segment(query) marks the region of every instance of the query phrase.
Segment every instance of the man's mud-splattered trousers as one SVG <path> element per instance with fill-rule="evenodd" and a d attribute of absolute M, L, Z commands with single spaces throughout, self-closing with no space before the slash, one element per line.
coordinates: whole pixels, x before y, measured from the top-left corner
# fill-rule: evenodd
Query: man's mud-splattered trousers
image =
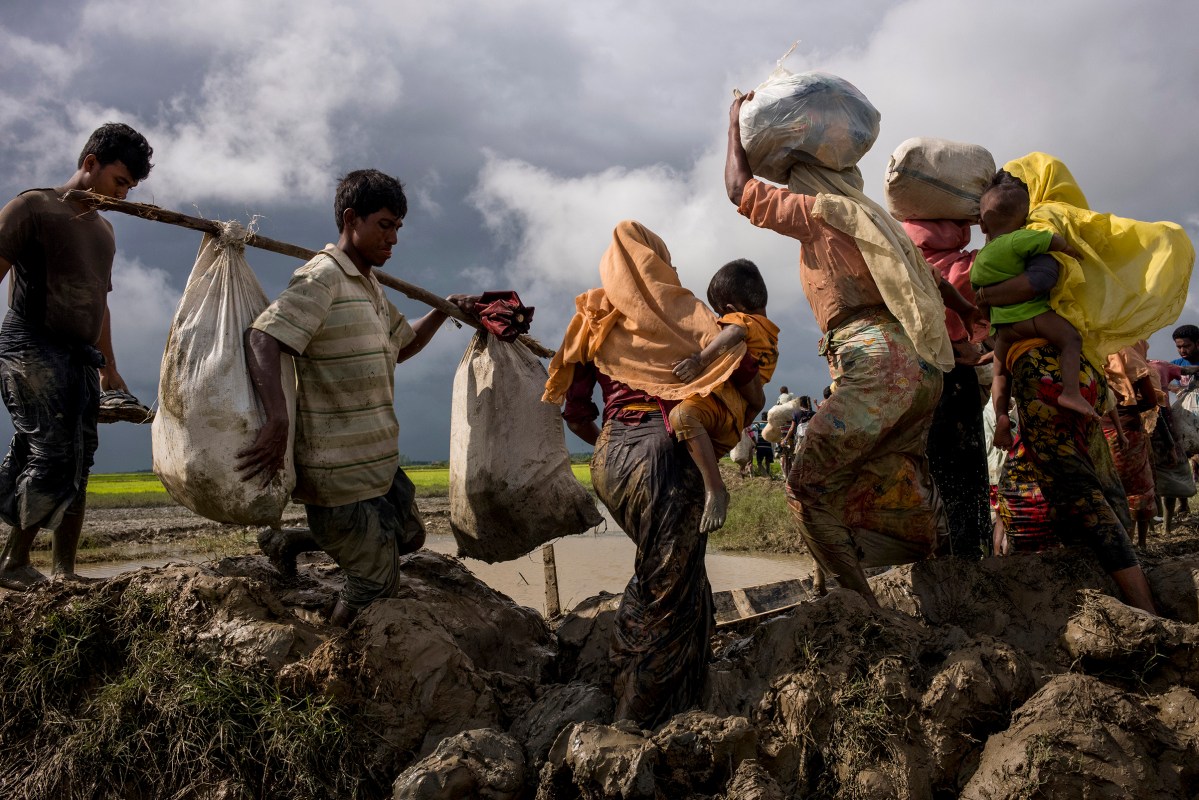
<path fill-rule="evenodd" d="M 21 316 L 10 310 L 0 331 L 0 394 L 12 418 L 15 432 L 6 457 L 0 467 L 0 520 L 24 529 L 33 527 L 56 529 L 65 514 L 83 514 L 88 476 L 98 444 L 99 383 L 98 370 L 105 362 L 99 351 L 89 345 L 70 345 L 49 337 L 27 324 Z"/>

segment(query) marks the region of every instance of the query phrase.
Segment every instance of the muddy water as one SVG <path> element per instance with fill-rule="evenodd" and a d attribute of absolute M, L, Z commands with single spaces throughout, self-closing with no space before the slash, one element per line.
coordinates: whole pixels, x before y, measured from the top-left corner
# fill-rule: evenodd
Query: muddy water
<path fill-rule="evenodd" d="M 601 591 L 622 592 L 632 574 L 637 549 L 628 537 L 619 532 L 568 537 L 556 541 L 554 545 L 561 605 L 563 609 L 570 609 L 578 602 Z M 709 577 L 714 591 L 718 591 L 804 577 L 811 575 L 813 562 L 807 554 L 797 555 L 730 553 L 709 550 L 706 560 Z M 545 601 L 543 557 L 539 550 L 527 556 L 513 561 L 490 564 L 469 559 L 462 560 L 468 569 L 487 584 L 506 594 L 520 604 L 544 611 Z M 425 546 L 437 552 L 453 554 L 457 551 L 453 537 L 430 537 Z"/>
<path fill-rule="evenodd" d="M 563 609 L 570 609 L 578 602 L 601 591 L 621 592 L 631 576 L 636 549 L 629 538 L 618 531 L 593 535 L 588 534 L 560 539 L 554 543 L 561 605 Z M 813 563 L 808 555 L 753 554 L 710 551 L 706 559 L 709 576 L 714 591 L 718 591 L 804 577 L 811 574 Z M 483 581 L 522 605 L 545 611 L 544 568 L 542 554 L 539 550 L 521 559 L 494 564 L 464 558 L 464 565 Z M 143 567 L 157 567 L 173 561 L 204 560 L 193 555 L 80 565 L 78 572 L 87 577 L 104 578 Z M 453 536 L 430 536 L 425 547 L 440 553 L 455 554 L 457 549 Z"/>
<path fill-rule="evenodd" d="M 156 568 L 172 563 L 195 561 L 199 560 L 193 556 L 179 555 L 174 557 L 150 558 L 131 561 L 100 562 L 77 565 L 77 574 L 89 578 L 110 578 L 123 573 L 146 567 Z"/>

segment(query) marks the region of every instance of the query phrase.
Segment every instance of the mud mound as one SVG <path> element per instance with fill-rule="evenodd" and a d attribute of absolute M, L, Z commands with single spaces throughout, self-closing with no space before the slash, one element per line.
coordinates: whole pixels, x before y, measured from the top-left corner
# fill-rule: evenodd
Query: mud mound
<path fill-rule="evenodd" d="M 1160 690 L 1173 686 L 1199 688 L 1199 626 L 1170 621 L 1127 606 L 1114 598 L 1087 591 L 1079 609 L 1067 625 L 1063 638 L 1066 647 L 1088 672 L 1101 675 L 1111 681 L 1122 680 L 1135 688 Z"/>
<path fill-rule="evenodd" d="M 710 796 L 727 784 L 741 762 L 753 758 L 756 752 L 757 733 L 745 718 L 721 718 L 705 712 L 696 711 L 676 716 L 653 735 L 627 722 L 620 722 L 611 726 L 585 722 L 574 725 L 558 737 L 541 772 L 537 800 L 565 800 L 569 798 L 645 798 Z"/>
<path fill-rule="evenodd" d="M 1159 611 L 1168 617 L 1189 623 L 1199 622 L 1199 556 L 1192 555 L 1177 560 L 1164 563 L 1149 571 L 1148 576 L 1153 594 Z"/>
<path fill-rule="evenodd" d="M 746 626 L 727 629 L 718 640 L 701 705 L 653 731 L 612 720 L 610 638 L 619 596 L 594 597 L 550 625 L 475 579 L 455 559 L 425 552 L 405 557 L 398 596 L 370 604 L 345 632 L 323 624 L 341 578 L 328 559 L 304 563 L 295 577 L 282 578 L 260 556 L 142 571 L 94 585 L 54 583 L 0 605 L 0 797 L 292 797 L 565 799 L 706 798 L 773 800 L 784 797 L 871 798 L 1183 797 L 1199 780 L 1199 627 L 1186 615 L 1199 607 L 1199 561 L 1162 558 L 1151 574 L 1165 609 L 1177 609 L 1182 622 L 1151 617 L 1117 602 L 1108 579 L 1087 554 L 1065 552 L 971 562 L 948 558 L 895 569 L 871 580 L 886 608 L 877 611 L 844 589 Z"/>
<path fill-rule="evenodd" d="M 1062 674 L 1051 679 L 1014 717 L 1010 729 L 988 741 L 978 768 L 961 795 L 965 800 L 996 800 L 1019 797 L 1110 798 L 1152 797 L 1161 800 L 1189 798 L 1199 776 L 1199 753 L 1194 739 L 1187 739 L 1157 719 L 1137 698 L 1110 687 L 1092 676 Z"/>
<path fill-rule="evenodd" d="M 565 680 L 577 680 L 608 687 L 614 678 L 614 668 L 609 657 L 609 651 L 616 611 L 622 596 L 604 592 L 581 602 L 570 612 L 557 621 L 555 627 L 560 649 L 560 676 Z"/>
<path fill-rule="evenodd" d="M 222 785 L 221 797 L 382 797 L 402 769 L 458 733 L 479 728 L 504 728 L 533 704 L 540 686 L 553 680 L 556 639 L 540 617 L 487 588 L 450 558 L 422 552 L 406 559 L 404 588 L 399 597 L 371 604 L 345 633 L 312 621 L 310 610 L 281 600 L 306 591 L 315 605 L 332 600 L 332 592 L 311 574 L 294 581 L 279 580 L 261 558 L 227 559 L 215 567 L 177 566 L 141 571 L 89 586 L 56 583 L 26 595 L 9 597 L 0 610 L 0 737 L 7 746 L 0 762 L 0 795 L 31 797 L 191 797 L 198 786 Z"/>
<path fill-rule="evenodd" d="M 1011 711 L 1035 690 L 1029 657 L 1007 644 L 989 637 L 970 637 L 958 628 L 933 628 L 893 611 L 873 612 L 857 594 L 836 589 L 826 597 L 763 624 L 754 634 L 725 648 L 712 666 L 704 707 L 718 714 L 747 715 L 760 732 L 760 757 L 776 781 L 791 794 L 850 792 L 850 796 L 925 797 L 936 791 L 956 791 L 962 782 L 959 774 L 969 763 L 979 741 L 1006 727 Z"/>
<path fill-rule="evenodd" d="M 882 605 L 919 617 L 931 626 L 957 626 L 972 635 L 984 634 L 999 638 L 1039 660 L 1065 667 L 1070 661 L 1060 646 L 1060 635 L 1078 603 L 1077 592 L 1087 588 L 1115 595 L 1117 588 L 1087 551 L 1061 549 L 1041 554 L 1026 554 L 972 561 L 950 557 L 897 567 L 870 581 Z"/>
<path fill-rule="evenodd" d="M 512 738 L 493 730 L 476 730 L 463 733 L 443 740 L 431 755 L 409 768 L 395 780 L 394 800 L 469 800 L 475 798 L 483 800 L 518 800 L 525 785 L 525 764 L 522 749 Z"/>

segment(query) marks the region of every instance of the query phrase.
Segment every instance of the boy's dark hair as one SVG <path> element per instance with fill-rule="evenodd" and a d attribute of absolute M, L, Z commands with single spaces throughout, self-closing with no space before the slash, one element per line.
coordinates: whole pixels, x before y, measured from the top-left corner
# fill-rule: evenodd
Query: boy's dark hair
<path fill-rule="evenodd" d="M 403 220 L 407 212 L 407 202 L 402 183 L 397 179 L 374 169 L 364 169 L 350 172 L 339 181 L 335 196 L 335 218 L 337 228 L 340 233 L 344 226 L 344 211 L 348 208 L 354 210 L 357 216 L 363 218 L 385 208 Z"/>
<path fill-rule="evenodd" d="M 832 393 L 832 389 L 831 385 L 825 387 L 823 391 L 823 398 L 826 400 L 830 398 Z"/>
<path fill-rule="evenodd" d="M 153 150 L 143 135 L 124 123 L 106 123 L 91 133 L 78 158 L 77 167 L 82 167 L 87 155 L 94 154 L 101 166 L 120 161 L 127 167 L 132 177 L 139 182 L 148 175 L 153 165 L 150 160 L 153 154 Z"/>
<path fill-rule="evenodd" d="M 1172 339 L 1186 339 L 1199 344 L 1199 327 L 1190 324 L 1177 327 L 1172 334 Z"/>
<path fill-rule="evenodd" d="M 995 210 L 1005 217 L 1020 216 L 1022 221 L 1027 215 L 1030 199 L 1027 185 L 1021 180 L 1001 168 L 993 177 L 980 196 L 995 195 L 993 202 Z"/>
<path fill-rule="evenodd" d="M 724 314 L 726 306 L 730 304 L 747 309 L 758 309 L 766 307 L 768 296 L 767 288 L 759 270 L 754 263 L 746 259 L 737 259 L 726 264 L 718 270 L 711 280 L 707 293 L 709 305 L 719 314 Z"/>
<path fill-rule="evenodd" d="M 812 406 L 812 402 L 810 397 L 805 395 L 799 398 L 798 403 L 800 407 L 807 410 L 811 410 Z"/>

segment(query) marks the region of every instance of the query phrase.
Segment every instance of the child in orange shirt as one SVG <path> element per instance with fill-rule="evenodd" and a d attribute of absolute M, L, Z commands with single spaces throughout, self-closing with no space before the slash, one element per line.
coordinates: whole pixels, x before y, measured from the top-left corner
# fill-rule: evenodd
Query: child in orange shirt
<path fill-rule="evenodd" d="M 669 420 L 677 439 L 684 443 L 701 472 L 705 487 L 705 503 L 700 529 L 704 534 L 720 528 L 726 520 L 729 494 L 719 473 L 718 457 L 729 451 L 740 439 L 742 431 L 765 405 L 764 386 L 773 374 L 778 358 L 778 327 L 766 317 L 767 288 L 758 268 L 745 258 L 724 265 L 714 276 L 708 288 L 708 303 L 720 316 L 721 332 L 701 351 L 673 365 L 674 375 L 684 382 L 694 380 L 715 358 L 744 341 L 749 355 L 757 365 L 757 375 L 740 387 L 727 380 L 709 395 L 690 397 L 671 410 Z"/>

